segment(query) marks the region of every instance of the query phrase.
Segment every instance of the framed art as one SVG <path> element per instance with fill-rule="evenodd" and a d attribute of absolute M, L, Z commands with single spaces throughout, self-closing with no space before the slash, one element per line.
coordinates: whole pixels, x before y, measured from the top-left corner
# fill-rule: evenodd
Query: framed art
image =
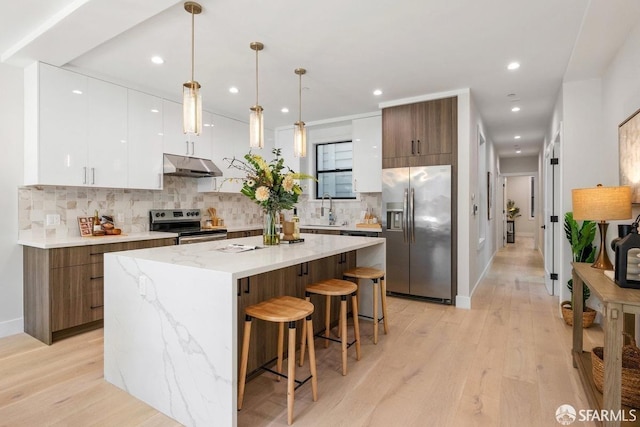
<path fill-rule="evenodd" d="M 631 200 L 633 204 L 640 204 L 640 109 L 619 125 L 619 154 L 620 176 L 620 185 L 623 186 L 627 185 L 631 187 L 632 195 Z"/>
<path fill-rule="evenodd" d="M 81 237 L 85 237 L 92 236 L 93 232 L 93 217 L 89 216 L 87 217 L 78 217 L 78 223 L 80 234 Z"/>

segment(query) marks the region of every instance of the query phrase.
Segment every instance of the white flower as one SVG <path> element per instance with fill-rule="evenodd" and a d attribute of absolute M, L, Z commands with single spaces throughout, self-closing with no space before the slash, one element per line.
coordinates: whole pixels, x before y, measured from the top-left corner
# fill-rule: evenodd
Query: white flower
<path fill-rule="evenodd" d="M 292 174 L 287 174 L 284 179 L 282 184 L 284 189 L 288 192 L 292 192 L 295 183 Z"/>
<path fill-rule="evenodd" d="M 249 187 L 254 187 L 255 185 L 255 181 L 251 179 L 249 179 L 246 181 L 246 185 Z"/>
<path fill-rule="evenodd" d="M 269 190 L 270 189 L 265 186 L 261 186 L 256 189 L 255 196 L 256 200 L 260 201 L 261 202 L 265 201 L 269 199 Z"/>

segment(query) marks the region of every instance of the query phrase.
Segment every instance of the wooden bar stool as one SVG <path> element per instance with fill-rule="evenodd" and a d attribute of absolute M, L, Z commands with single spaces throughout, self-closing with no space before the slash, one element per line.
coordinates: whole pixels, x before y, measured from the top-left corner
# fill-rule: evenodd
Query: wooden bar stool
<path fill-rule="evenodd" d="M 374 333 L 374 344 L 377 344 L 378 340 L 378 326 L 379 320 L 384 320 L 384 330 L 385 334 L 388 334 L 388 328 L 387 307 L 386 296 L 385 271 L 369 267 L 357 267 L 343 272 L 343 278 L 353 278 L 357 279 L 358 289 L 358 297 L 359 295 L 360 279 L 367 279 L 372 280 L 374 288 L 373 291 L 373 311 Z M 382 304 L 383 317 L 379 319 L 378 316 L 378 292 L 380 292 Z M 362 316 L 365 317 L 371 317 L 367 316 Z"/>
<path fill-rule="evenodd" d="M 252 318 L 279 323 L 278 350 L 277 372 L 263 366 L 262 368 L 283 377 L 287 377 L 287 396 L 288 424 L 292 425 L 293 419 L 294 395 L 295 389 L 311 379 L 313 401 L 317 401 L 317 378 L 315 354 L 313 343 L 313 335 L 312 314 L 315 308 L 310 302 L 289 296 L 276 297 L 245 308 L 246 313 L 241 360 L 241 366 L 238 391 L 238 410 L 242 409 L 245 388 L 250 338 Z M 304 324 L 308 332 L 310 369 L 311 376 L 302 381 L 295 380 L 295 362 L 296 320 L 306 319 Z M 288 323 L 289 330 L 288 335 L 288 372 L 286 376 L 281 374 L 283 346 L 284 324 Z"/>
<path fill-rule="evenodd" d="M 310 301 L 311 294 L 323 295 L 326 297 L 325 318 L 325 336 L 317 335 L 321 338 L 325 339 L 325 347 L 328 347 L 329 341 L 340 342 L 342 347 L 342 374 L 347 375 L 347 348 L 355 343 L 356 347 L 356 359 L 360 360 L 361 356 L 360 345 L 360 339 L 358 315 L 357 285 L 349 281 L 337 279 L 328 279 L 306 286 L 306 300 Z M 331 296 L 341 296 L 341 302 L 339 325 L 338 327 L 340 340 L 334 339 L 330 335 Z M 350 294 L 352 298 L 352 302 L 354 323 L 354 341 L 350 343 L 347 342 L 347 298 Z M 303 330 L 299 364 L 302 366 L 304 362 L 305 347 L 306 341 L 305 335 L 308 335 L 310 342 L 309 349 L 311 354 L 311 344 L 313 334 L 305 334 L 306 325 L 303 325 Z"/>

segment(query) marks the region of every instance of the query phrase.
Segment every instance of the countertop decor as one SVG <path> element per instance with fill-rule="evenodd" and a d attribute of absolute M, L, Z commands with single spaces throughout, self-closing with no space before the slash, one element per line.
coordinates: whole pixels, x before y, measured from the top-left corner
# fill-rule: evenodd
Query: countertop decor
<path fill-rule="evenodd" d="M 230 159 L 225 158 L 229 165 L 246 173 L 241 192 L 264 209 L 263 244 L 268 245 L 275 245 L 279 243 L 279 234 L 276 227 L 277 221 L 277 215 L 279 211 L 292 209 L 298 201 L 298 197 L 302 194 L 302 189 L 296 181 L 302 179 L 314 179 L 306 174 L 297 173 L 284 165 L 284 160 L 281 156 L 281 149 L 273 149 L 274 159 L 269 163 L 261 156 L 250 152 L 244 156 L 245 161 L 235 158 Z"/>

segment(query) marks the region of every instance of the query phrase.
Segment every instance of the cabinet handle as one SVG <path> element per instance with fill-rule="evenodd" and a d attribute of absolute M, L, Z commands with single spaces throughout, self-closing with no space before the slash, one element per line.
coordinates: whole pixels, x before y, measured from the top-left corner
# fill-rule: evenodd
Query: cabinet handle
<path fill-rule="evenodd" d="M 354 183 L 354 192 L 357 192 L 357 180 L 355 177 L 353 181 Z"/>
<path fill-rule="evenodd" d="M 92 310 L 95 309 L 104 307 L 104 304 L 100 305 L 95 305 L 97 306 L 91 305 L 90 307 Z"/>
<path fill-rule="evenodd" d="M 83 184 L 87 184 L 87 167 L 83 167 Z"/>
<path fill-rule="evenodd" d="M 247 285 L 244 291 L 244 293 L 249 294 L 250 292 L 250 278 L 251 277 L 247 278 Z"/>
<path fill-rule="evenodd" d="M 307 261 L 305 264 L 305 271 L 304 275 L 308 275 L 309 273 L 309 264 Z"/>
<path fill-rule="evenodd" d="M 189 140 L 185 141 L 186 145 L 186 154 L 188 157 L 189 153 L 189 141 L 187 141 Z"/>
<path fill-rule="evenodd" d="M 297 275 L 298 277 L 302 277 L 303 275 L 303 264 L 299 264 L 300 270 L 300 271 Z"/>
<path fill-rule="evenodd" d="M 195 146 L 194 141 L 191 141 L 191 155 L 195 155 Z"/>
<path fill-rule="evenodd" d="M 95 184 L 95 168 L 93 167 L 91 168 L 92 176 L 92 180 L 91 184 Z"/>
<path fill-rule="evenodd" d="M 90 281 L 91 280 L 103 279 L 103 276 L 97 276 L 93 277 L 90 277 Z"/>
<path fill-rule="evenodd" d="M 415 143 L 413 139 L 411 142 L 411 154 L 414 155 L 415 153 Z"/>

